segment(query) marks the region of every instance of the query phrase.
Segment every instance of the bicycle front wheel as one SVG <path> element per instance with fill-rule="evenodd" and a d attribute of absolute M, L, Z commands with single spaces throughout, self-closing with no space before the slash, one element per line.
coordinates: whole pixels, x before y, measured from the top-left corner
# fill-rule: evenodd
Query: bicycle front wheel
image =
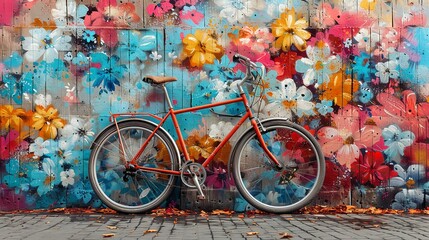
<path fill-rule="evenodd" d="M 147 172 L 140 170 L 135 167 L 126 167 L 123 161 L 130 161 L 136 154 L 142 145 L 154 130 L 156 126 L 154 124 L 140 120 L 130 120 L 117 123 L 120 135 L 119 136 L 116 125 L 112 125 L 104 130 L 94 142 L 89 162 L 89 178 L 94 191 L 103 203 L 114 210 L 127 213 L 136 213 L 145 212 L 157 207 L 168 197 L 173 189 L 173 185 L 176 179 L 176 176 L 161 173 Z M 158 130 L 152 138 L 137 161 L 138 166 L 157 168 L 167 170 L 178 170 L 178 155 L 174 143 L 163 130 Z M 120 136 L 122 142 L 124 153 L 122 153 L 121 149 Z"/>
<path fill-rule="evenodd" d="M 323 183 L 325 172 L 325 161 L 320 147 L 315 138 L 304 128 L 285 119 L 271 119 L 261 123 L 267 131 L 261 132 L 265 143 L 270 151 L 284 166 L 281 170 L 276 169 L 262 148 L 258 140 L 254 129 L 249 129 L 238 141 L 232 155 L 233 176 L 238 190 L 245 199 L 256 208 L 265 211 L 275 213 L 285 213 L 297 210 L 308 204 L 318 193 Z"/>

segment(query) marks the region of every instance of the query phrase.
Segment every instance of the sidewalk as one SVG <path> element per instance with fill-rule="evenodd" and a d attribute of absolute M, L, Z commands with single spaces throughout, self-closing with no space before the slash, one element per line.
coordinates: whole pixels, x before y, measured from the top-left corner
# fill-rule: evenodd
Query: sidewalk
<path fill-rule="evenodd" d="M 429 215 L 415 214 L 409 215 L 405 214 L 397 215 L 386 214 L 382 215 L 350 214 L 323 215 L 307 214 L 261 215 L 245 215 L 241 214 L 223 215 L 210 215 L 204 216 L 198 215 L 174 216 L 170 217 L 149 215 L 97 214 L 67 214 L 49 213 L 25 214 L 21 213 L 13 214 L 0 214 L 0 239 L 41 239 L 45 240 L 54 239 L 279 239 L 283 238 L 304 239 L 429 239 Z"/>

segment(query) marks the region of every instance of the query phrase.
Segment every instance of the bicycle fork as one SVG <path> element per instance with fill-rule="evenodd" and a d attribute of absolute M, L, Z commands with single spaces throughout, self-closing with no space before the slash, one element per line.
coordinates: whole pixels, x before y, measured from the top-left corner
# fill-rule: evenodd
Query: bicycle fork
<path fill-rule="evenodd" d="M 251 118 L 251 123 L 256 133 L 257 138 L 262 148 L 267 155 L 273 165 L 273 166 L 277 171 L 281 171 L 284 167 L 284 165 L 280 162 L 277 159 L 271 152 L 268 148 L 262 136 L 262 133 L 264 133 L 266 130 L 258 118 L 253 118 L 252 120 Z"/>

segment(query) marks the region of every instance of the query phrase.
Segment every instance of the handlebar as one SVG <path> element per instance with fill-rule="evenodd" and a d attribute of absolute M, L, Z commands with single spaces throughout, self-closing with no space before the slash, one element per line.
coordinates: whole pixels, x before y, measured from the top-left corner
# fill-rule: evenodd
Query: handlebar
<path fill-rule="evenodd" d="M 235 54 L 233 57 L 233 62 L 235 62 L 243 64 L 245 67 L 246 65 L 246 74 L 245 78 L 242 79 L 240 85 L 242 85 L 245 81 L 249 80 L 253 80 L 254 77 L 251 72 L 251 69 L 255 69 L 255 70 L 259 68 L 262 72 L 261 77 L 264 77 L 265 73 L 265 66 L 261 64 L 262 65 L 258 65 L 250 60 L 250 59 L 244 56 L 239 54 Z"/>

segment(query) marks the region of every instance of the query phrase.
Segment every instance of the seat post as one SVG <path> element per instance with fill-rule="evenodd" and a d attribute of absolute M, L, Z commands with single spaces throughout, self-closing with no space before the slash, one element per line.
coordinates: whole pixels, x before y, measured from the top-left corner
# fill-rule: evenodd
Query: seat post
<path fill-rule="evenodd" d="M 167 101 L 169 109 L 173 109 L 173 108 L 168 92 L 165 86 L 165 84 L 162 84 L 162 88 L 164 92 L 165 97 Z"/>

